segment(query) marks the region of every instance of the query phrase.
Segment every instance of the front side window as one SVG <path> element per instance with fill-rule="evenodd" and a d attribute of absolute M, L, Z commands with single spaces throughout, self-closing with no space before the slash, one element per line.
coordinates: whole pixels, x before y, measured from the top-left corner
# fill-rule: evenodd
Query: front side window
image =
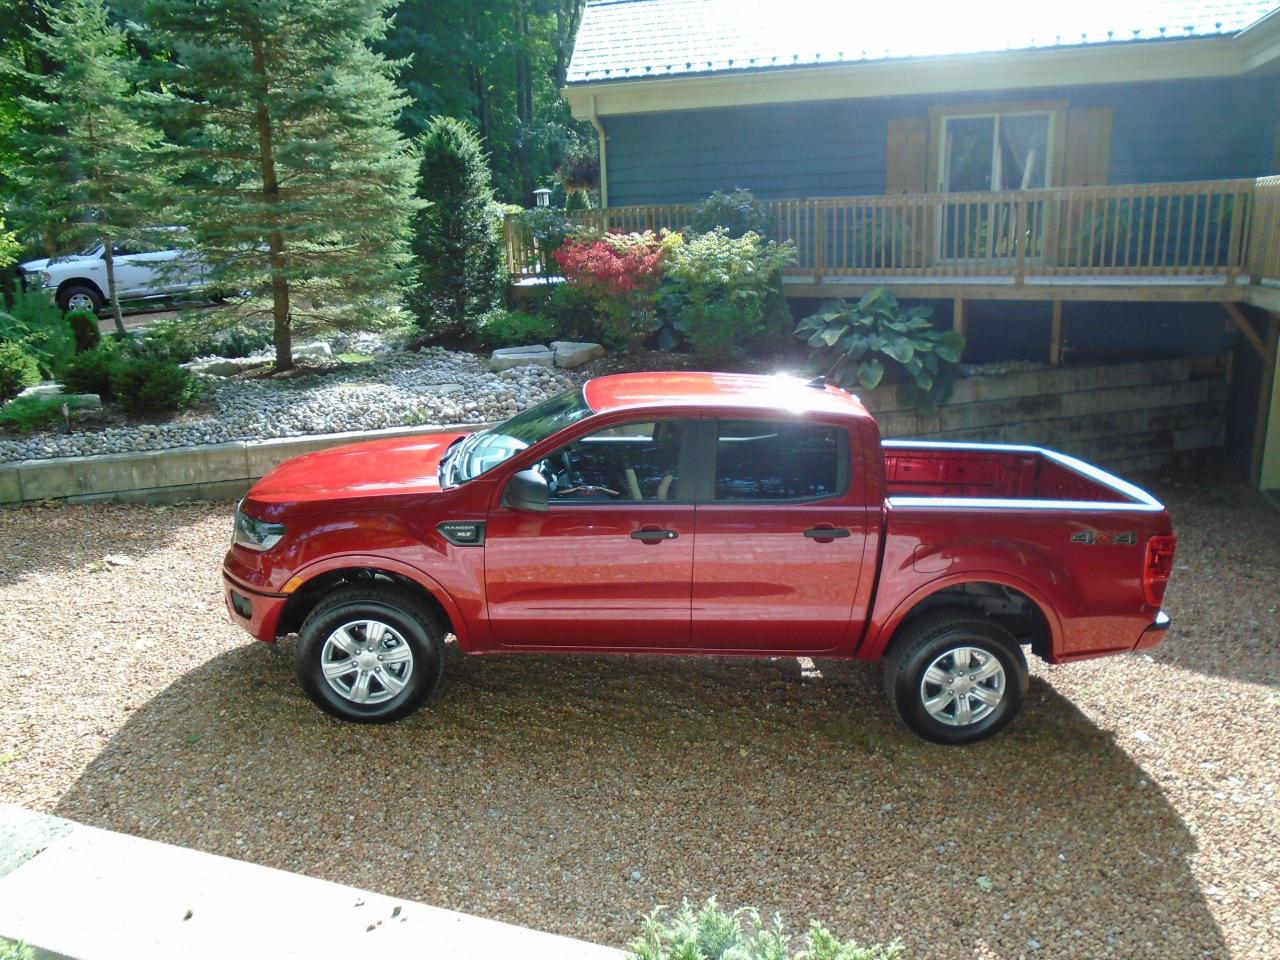
<path fill-rule="evenodd" d="M 449 450 L 441 464 L 441 480 L 444 485 L 468 481 L 498 466 L 520 451 L 591 415 L 592 411 L 580 389 L 550 398 L 520 413 L 503 423 L 472 435 L 458 442 Z"/>
<path fill-rule="evenodd" d="M 548 480 L 550 500 L 568 503 L 593 502 L 661 502 L 679 500 L 684 494 L 680 476 L 681 449 L 686 428 L 682 421 L 647 421 L 612 426 L 579 438 L 552 454 L 535 468 Z"/>
<path fill-rule="evenodd" d="M 714 497 L 717 501 L 773 501 L 806 500 L 837 496 L 848 486 L 848 435 L 839 427 L 802 421 L 746 420 L 717 420 L 715 452 Z"/>

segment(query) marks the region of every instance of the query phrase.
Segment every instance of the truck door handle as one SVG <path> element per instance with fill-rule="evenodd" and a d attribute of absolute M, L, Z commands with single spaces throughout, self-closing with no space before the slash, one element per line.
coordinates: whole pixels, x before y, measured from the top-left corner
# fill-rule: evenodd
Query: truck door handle
<path fill-rule="evenodd" d="M 654 527 L 646 527 L 639 530 L 633 531 L 630 535 L 632 539 L 639 540 L 648 544 L 655 544 L 667 540 L 671 540 L 678 537 L 678 532 L 674 530 L 667 530 Z"/>
<path fill-rule="evenodd" d="M 847 538 L 851 536 L 851 532 L 846 528 L 838 528 L 831 526 L 819 525 L 804 531 L 804 537 L 823 543 L 830 542 L 836 539 Z"/>

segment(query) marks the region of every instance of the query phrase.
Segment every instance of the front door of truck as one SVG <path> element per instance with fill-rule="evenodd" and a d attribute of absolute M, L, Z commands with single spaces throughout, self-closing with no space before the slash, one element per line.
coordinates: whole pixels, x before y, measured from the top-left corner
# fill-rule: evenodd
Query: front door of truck
<path fill-rule="evenodd" d="M 869 514 L 861 500 L 859 478 L 851 477 L 850 437 L 846 427 L 797 419 L 717 419 L 706 440 L 714 447 L 713 482 L 708 499 L 697 504 L 691 643 L 694 648 L 745 651 L 780 650 L 830 651 L 845 646 L 852 627 L 859 625 L 865 615 L 855 609 L 868 532 Z"/>
<path fill-rule="evenodd" d="M 490 514 L 484 546 L 488 616 L 496 638 L 503 645 L 566 648 L 672 649 L 688 646 L 693 555 L 694 507 L 685 469 L 689 432 L 683 420 L 649 420 L 612 425 L 574 440 L 533 467 L 547 479 L 550 494 L 547 512 L 528 512 L 498 506 Z"/>

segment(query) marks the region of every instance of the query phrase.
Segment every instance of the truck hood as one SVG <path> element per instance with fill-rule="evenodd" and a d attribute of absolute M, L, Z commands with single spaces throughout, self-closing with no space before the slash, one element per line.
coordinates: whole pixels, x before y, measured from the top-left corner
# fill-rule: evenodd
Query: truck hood
<path fill-rule="evenodd" d="M 467 433 L 446 433 L 393 438 L 352 444 L 305 455 L 284 462 L 250 489 L 247 499 L 257 504 L 285 506 L 394 495 L 439 493 L 439 463 L 450 445 Z"/>
<path fill-rule="evenodd" d="M 49 258 L 44 258 L 25 262 L 18 265 L 19 269 L 26 272 L 39 272 L 47 269 L 51 262 Z"/>

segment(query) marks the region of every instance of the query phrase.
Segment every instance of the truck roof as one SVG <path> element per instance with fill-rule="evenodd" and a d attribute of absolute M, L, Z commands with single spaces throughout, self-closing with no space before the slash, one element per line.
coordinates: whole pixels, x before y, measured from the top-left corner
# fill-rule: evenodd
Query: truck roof
<path fill-rule="evenodd" d="M 630 408 L 667 405 L 712 408 L 755 408 L 764 411 L 798 413 L 817 412 L 838 413 L 846 416 L 869 417 L 869 413 L 856 396 L 832 385 L 809 385 L 805 380 L 789 375 L 762 375 L 683 371 L 620 374 L 592 379 L 583 388 L 586 401 L 593 411 L 600 413 Z"/>

